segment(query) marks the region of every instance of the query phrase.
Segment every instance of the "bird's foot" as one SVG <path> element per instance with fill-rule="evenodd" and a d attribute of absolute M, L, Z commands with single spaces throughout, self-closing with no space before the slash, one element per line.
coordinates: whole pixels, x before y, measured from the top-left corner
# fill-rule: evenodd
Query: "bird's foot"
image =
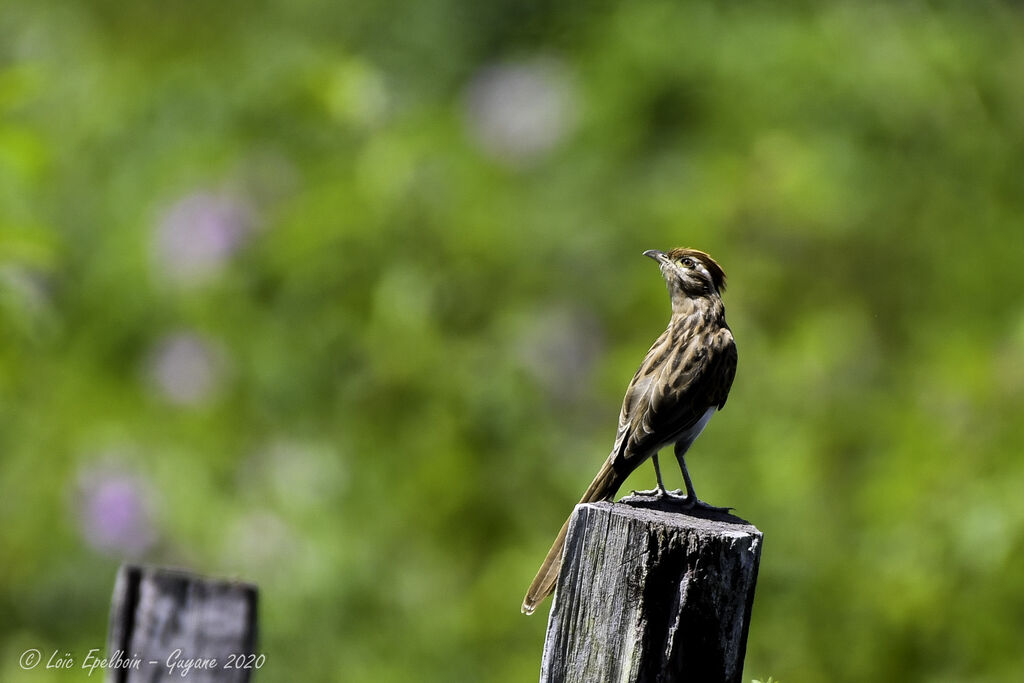
<path fill-rule="evenodd" d="M 663 497 L 667 492 L 659 488 L 656 488 L 648 490 L 632 490 L 630 495 L 626 498 L 634 497 L 645 498 L 652 498 L 659 499 Z"/>
<path fill-rule="evenodd" d="M 648 490 L 632 490 L 630 495 L 625 497 L 621 500 L 628 502 L 632 500 L 648 501 L 652 500 L 657 501 L 669 501 L 679 504 L 684 504 L 687 498 L 681 489 L 670 491 L 660 488 L 656 488 Z"/>
<path fill-rule="evenodd" d="M 663 499 L 667 500 L 680 505 L 687 505 L 688 498 L 684 492 L 680 489 L 676 489 L 671 491 L 664 491 Z"/>

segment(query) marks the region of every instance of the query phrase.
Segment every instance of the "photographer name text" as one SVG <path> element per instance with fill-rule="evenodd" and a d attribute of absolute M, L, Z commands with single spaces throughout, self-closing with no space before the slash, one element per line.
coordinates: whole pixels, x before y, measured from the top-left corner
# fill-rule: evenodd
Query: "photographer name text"
<path fill-rule="evenodd" d="M 146 659 L 140 658 L 137 654 L 127 655 L 123 650 L 117 650 L 104 657 L 98 648 L 91 649 L 79 662 L 72 653 L 54 650 L 43 663 L 44 652 L 36 648 L 30 648 L 22 653 L 19 663 L 23 670 L 32 670 L 41 667 L 47 670 L 66 670 L 78 668 L 87 671 L 89 677 L 98 670 L 140 670 L 145 666 L 155 666 L 165 669 L 168 675 L 186 678 L 194 671 L 207 671 L 221 669 L 261 669 L 265 661 L 265 654 L 230 654 L 224 659 L 186 656 L 180 648 L 172 651 L 164 660 Z"/>

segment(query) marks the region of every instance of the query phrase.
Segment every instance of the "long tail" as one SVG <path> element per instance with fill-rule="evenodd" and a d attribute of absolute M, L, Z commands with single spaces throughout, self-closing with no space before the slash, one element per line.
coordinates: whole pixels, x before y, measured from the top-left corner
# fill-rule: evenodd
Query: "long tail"
<path fill-rule="evenodd" d="M 563 548 L 569 523 L 569 518 L 563 525 L 528 590 L 521 608 L 524 614 L 532 614 L 540 602 L 554 591 L 561 564 Z M 607 499 L 614 495 L 624 479 L 614 470 L 609 457 L 582 497 L 579 503 L 588 503 Z"/>

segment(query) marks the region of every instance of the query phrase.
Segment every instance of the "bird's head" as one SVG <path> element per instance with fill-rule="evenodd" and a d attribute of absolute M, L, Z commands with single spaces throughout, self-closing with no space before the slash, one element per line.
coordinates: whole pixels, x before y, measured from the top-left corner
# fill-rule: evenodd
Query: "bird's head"
<path fill-rule="evenodd" d="M 643 254 L 657 261 L 668 286 L 672 298 L 685 297 L 717 296 L 724 292 L 726 285 L 726 276 L 719 264 L 706 253 L 698 250 L 686 248 L 676 248 L 666 253 L 656 250 L 647 250 Z"/>

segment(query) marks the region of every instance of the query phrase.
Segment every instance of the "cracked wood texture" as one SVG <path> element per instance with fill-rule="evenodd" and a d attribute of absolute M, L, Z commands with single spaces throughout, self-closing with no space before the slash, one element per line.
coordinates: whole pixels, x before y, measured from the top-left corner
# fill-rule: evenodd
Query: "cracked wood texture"
<path fill-rule="evenodd" d="M 747 522 L 729 514 L 700 512 L 699 516 L 676 512 L 665 501 L 637 501 L 628 503 L 601 502 L 577 505 L 570 523 L 556 592 L 550 611 L 540 677 L 541 683 L 591 683 L 597 681 L 731 683 L 740 682 L 762 543 L 762 533 Z"/>
<path fill-rule="evenodd" d="M 229 655 L 253 655 L 257 637 L 257 588 L 250 584 L 204 577 L 178 570 L 124 565 L 119 570 L 113 595 L 107 645 L 107 657 L 113 660 L 119 651 L 122 659 L 134 658 L 140 661 L 138 668 L 121 666 L 106 669 L 106 683 L 132 683 L 185 680 L 191 683 L 245 683 L 250 680 L 252 660 L 248 657 L 229 663 Z M 206 660 L 206 666 L 197 666 L 183 673 L 183 667 L 190 661 Z M 177 662 L 177 668 L 168 668 L 168 662 Z M 232 663 L 241 668 L 227 668 Z M 215 665 L 208 664 L 209 660 L 217 660 Z"/>

